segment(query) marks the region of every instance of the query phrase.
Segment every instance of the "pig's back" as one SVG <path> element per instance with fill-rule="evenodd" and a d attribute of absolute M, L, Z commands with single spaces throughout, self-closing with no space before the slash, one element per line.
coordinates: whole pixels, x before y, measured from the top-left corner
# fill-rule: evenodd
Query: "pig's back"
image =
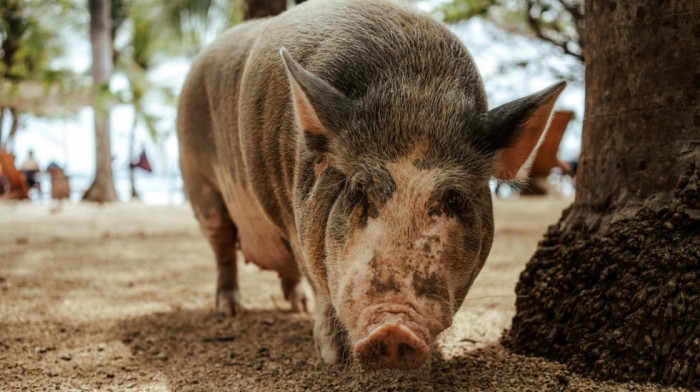
<path fill-rule="evenodd" d="M 239 146 L 237 129 L 239 89 L 244 65 L 261 25 L 260 20 L 241 24 L 227 31 L 199 54 L 194 60 L 181 94 L 178 107 L 178 122 L 177 127 L 182 165 L 195 168 L 206 175 L 208 181 L 215 183 L 221 188 L 225 188 L 214 176 L 214 172 L 229 169 L 237 181 L 243 169 L 235 153 Z"/>
<path fill-rule="evenodd" d="M 324 80 L 352 99 L 359 98 L 380 86 L 405 80 L 416 81 L 425 80 L 426 85 L 438 81 L 449 89 L 467 91 L 481 85 L 480 78 L 465 47 L 453 34 L 427 14 L 416 11 L 413 7 L 397 2 L 382 0 L 310 0 L 276 17 L 269 19 L 251 50 L 242 78 L 239 119 L 241 141 L 253 192 L 279 227 L 292 227 L 294 223 L 293 208 L 293 190 L 296 164 L 295 160 L 298 132 L 294 126 L 293 108 L 289 96 L 289 84 L 279 51 L 282 46 L 307 70 Z M 486 111 L 484 91 L 477 89 L 474 93 L 479 111 Z M 423 111 L 423 107 L 417 107 L 415 111 Z M 415 110 L 407 106 L 406 111 Z"/>
<path fill-rule="evenodd" d="M 263 268 L 276 270 L 283 276 L 299 276 L 293 258 L 281 240 L 280 230 L 271 223 L 252 194 L 240 142 L 238 122 L 239 115 L 238 103 L 241 92 L 241 79 L 250 50 L 267 20 L 257 20 L 241 24 L 226 32 L 199 54 L 193 64 L 180 97 L 177 128 L 180 147 L 180 161 L 186 193 L 192 199 L 203 189 L 213 189 L 220 194 L 226 207 L 222 213 L 227 213 L 236 225 L 242 251 L 248 261 L 253 262 Z M 196 200 L 191 200 L 196 211 L 201 210 L 200 214 L 207 214 L 215 206 L 203 205 L 196 206 Z"/>
<path fill-rule="evenodd" d="M 206 180 L 214 183 L 224 196 L 229 211 L 240 231 L 242 246 L 246 248 L 244 236 L 256 236 L 247 243 L 276 242 L 273 251 L 277 251 L 280 236 L 292 239 L 296 236 L 293 193 L 294 182 L 299 173 L 296 160 L 298 131 L 295 126 L 287 76 L 278 51 L 284 46 L 304 68 L 322 78 L 351 98 L 359 98 L 378 86 L 403 80 L 440 79 L 448 88 L 469 89 L 480 84 L 478 75 L 465 48 L 447 29 L 428 15 L 416 12 L 412 7 L 395 2 L 379 0 L 309 0 L 277 17 L 244 23 L 222 35 L 197 58 L 184 88 L 179 110 L 186 114 L 178 119 L 183 177 L 187 167 L 196 168 Z M 251 227 L 244 222 L 262 222 L 262 227 Z"/>

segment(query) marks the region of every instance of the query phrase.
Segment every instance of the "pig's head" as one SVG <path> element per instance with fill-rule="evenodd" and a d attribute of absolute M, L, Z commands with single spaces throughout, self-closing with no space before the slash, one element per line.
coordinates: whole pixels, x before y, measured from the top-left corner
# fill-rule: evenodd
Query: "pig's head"
<path fill-rule="evenodd" d="M 434 337 L 448 327 L 489 253 L 493 235 L 492 207 L 489 180 L 492 175 L 500 179 L 513 179 L 526 163 L 546 128 L 554 101 L 565 86 L 563 82 L 533 95 L 488 111 L 481 81 L 476 71 L 454 84 L 455 78 L 415 79 L 401 77 L 387 78 L 359 93 L 344 92 L 305 69 L 283 49 L 281 53 L 286 66 L 297 125 L 302 136 L 297 155 L 302 172 L 295 185 L 295 208 L 299 213 L 298 228 L 306 264 L 319 296 L 332 303 L 334 314 L 344 327 L 348 348 L 360 362 L 374 368 L 417 368 L 426 361 Z"/>

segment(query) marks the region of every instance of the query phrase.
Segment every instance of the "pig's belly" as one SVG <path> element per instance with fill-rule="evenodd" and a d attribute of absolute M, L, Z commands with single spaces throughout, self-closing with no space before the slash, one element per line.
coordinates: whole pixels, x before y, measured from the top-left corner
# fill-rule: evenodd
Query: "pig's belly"
<path fill-rule="evenodd" d="M 279 229 L 271 223 L 248 190 L 236 185 L 230 194 L 226 198 L 230 215 L 237 228 L 242 252 L 245 257 L 246 262 L 251 262 L 263 269 L 268 269 L 276 271 L 283 277 L 296 277 L 300 276 L 294 257 L 282 241 L 283 236 Z"/>

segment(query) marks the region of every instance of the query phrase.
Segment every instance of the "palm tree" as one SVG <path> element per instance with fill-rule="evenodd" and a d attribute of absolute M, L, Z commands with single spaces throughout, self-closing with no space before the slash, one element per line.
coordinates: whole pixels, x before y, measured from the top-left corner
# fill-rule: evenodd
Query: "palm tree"
<path fill-rule="evenodd" d="M 151 139 L 157 143 L 168 133 L 158 130 L 158 124 L 161 118 L 147 109 L 146 98 L 157 94 L 168 103 L 174 103 L 174 94 L 166 87 L 157 85 L 149 79 L 149 72 L 159 65 L 173 53 L 177 53 L 180 46 L 176 40 L 171 39 L 172 35 L 162 33 L 162 16 L 157 7 L 153 7 L 151 2 L 141 0 L 132 2 L 124 5 L 128 19 L 121 28 L 130 37 L 125 46 L 116 50 L 116 72 L 123 74 L 127 78 L 129 84 L 124 101 L 131 104 L 134 110 L 134 116 L 129 136 L 129 145 L 128 150 L 132 155 L 135 145 L 135 136 L 139 125 L 145 126 Z M 140 199 L 135 186 L 134 167 L 130 165 L 129 172 L 132 199 Z"/>
<path fill-rule="evenodd" d="M 201 51 L 204 47 L 224 30 L 238 23 L 243 21 L 243 0 L 163 0 L 160 15 L 163 32 L 175 35 L 170 39 L 177 39 L 179 43 L 180 53 L 191 58 Z"/>
<path fill-rule="evenodd" d="M 46 23 L 47 20 L 67 20 L 74 9 L 68 1 L 50 0 L 38 5 L 28 0 L 0 0 L 0 92 L 0 148 L 11 151 L 14 137 L 20 128 L 21 118 L 25 112 L 46 113 L 49 107 L 55 108 L 54 103 L 59 99 L 74 103 L 77 96 L 71 87 L 77 79 L 71 71 L 53 69 L 49 62 L 63 53 L 63 44 L 59 38 L 61 26 L 54 23 Z M 3 139 L 2 128 L 6 116 L 10 116 L 11 122 L 7 136 Z"/>
<path fill-rule="evenodd" d="M 110 135 L 110 119 L 111 99 L 105 99 L 109 94 L 109 83 L 113 69 L 110 9 L 110 0 L 88 0 L 90 15 L 90 35 L 92 47 L 92 57 L 93 61 L 91 69 L 94 86 L 93 100 L 96 153 L 96 167 L 95 178 L 83 197 L 84 200 L 103 202 L 118 201 L 114 185 L 112 166 L 112 159 Z"/>

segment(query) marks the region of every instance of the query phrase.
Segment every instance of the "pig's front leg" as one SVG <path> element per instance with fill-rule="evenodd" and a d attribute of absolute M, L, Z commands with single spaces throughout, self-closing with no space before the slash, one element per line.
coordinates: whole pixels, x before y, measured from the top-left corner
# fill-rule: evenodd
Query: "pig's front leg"
<path fill-rule="evenodd" d="M 336 364 L 348 360 L 347 332 L 338 318 L 334 309 L 328 298 L 316 297 L 316 305 L 315 320 L 313 333 L 316 347 L 319 354 L 323 361 L 328 364 Z"/>

